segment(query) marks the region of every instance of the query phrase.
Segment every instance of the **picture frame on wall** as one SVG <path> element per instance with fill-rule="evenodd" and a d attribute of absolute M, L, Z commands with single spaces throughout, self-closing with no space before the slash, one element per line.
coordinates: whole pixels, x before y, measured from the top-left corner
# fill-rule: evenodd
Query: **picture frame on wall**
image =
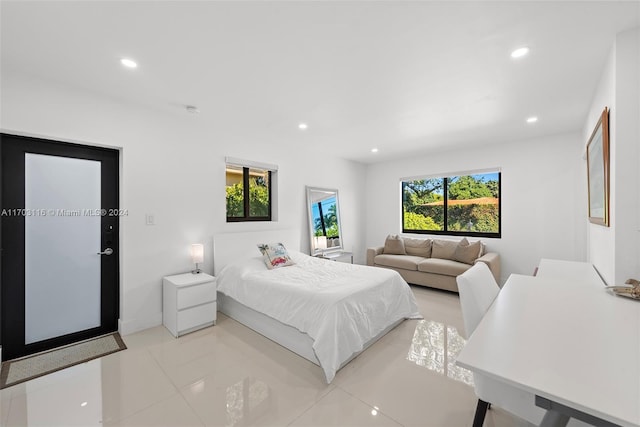
<path fill-rule="evenodd" d="M 608 123 L 609 109 L 605 107 L 591 135 L 587 144 L 588 199 L 588 216 L 591 223 L 602 225 L 608 227 L 610 225 L 609 216 L 609 165 L 610 161 L 609 156 L 609 128 Z"/>

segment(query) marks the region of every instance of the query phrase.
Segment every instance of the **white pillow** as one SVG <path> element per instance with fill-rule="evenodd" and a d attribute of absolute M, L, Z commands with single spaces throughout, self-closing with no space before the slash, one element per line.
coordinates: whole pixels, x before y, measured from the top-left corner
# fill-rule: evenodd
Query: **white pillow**
<path fill-rule="evenodd" d="M 272 269 L 288 266 L 295 264 L 289 255 L 286 249 L 282 243 L 273 243 L 269 244 L 257 244 L 258 248 L 263 255 L 263 259 L 268 269 Z"/>

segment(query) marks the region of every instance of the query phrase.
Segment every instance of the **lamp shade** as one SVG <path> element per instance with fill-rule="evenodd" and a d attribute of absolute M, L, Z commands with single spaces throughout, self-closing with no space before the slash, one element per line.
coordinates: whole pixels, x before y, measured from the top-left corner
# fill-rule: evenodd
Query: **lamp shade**
<path fill-rule="evenodd" d="M 315 239 L 315 248 L 318 249 L 326 249 L 327 247 L 327 240 L 326 236 L 316 236 Z"/>
<path fill-rule="evenodd" d="M 192 244 L 191 247 L 191 254 L 192 262 L 197 264 L 198 263 L 202 263 L 204 260 L 204 245 L 202 244 Z"/>

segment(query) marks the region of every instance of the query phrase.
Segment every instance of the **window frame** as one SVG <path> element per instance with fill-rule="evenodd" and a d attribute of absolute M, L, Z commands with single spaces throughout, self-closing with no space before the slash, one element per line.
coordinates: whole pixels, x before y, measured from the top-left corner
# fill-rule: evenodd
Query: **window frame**
<path fill-rule="evenodd" d="M 501 169 L 492 169 L 484 171 L 465 172 L 448 174 L 445 176 L 429 176 L 410 178 L 402 178 L 400 182 L 401 233 L 405 234 L 426 234 L 471 237 L 496 238 L 501 238 L 501 233 L 502 213 L 501 206 L 502 202 L 501 177 Z M 448 230 L 448 190 L 449 178 L 467 176 L 480 175 L 487 173 L 498 173 L 498 232 L 492 232 L 452 231 Z M 414 230 L 405 228 L 404 193 L 405 183 L 421 179 L 443 179 L 443 230 Z"/>
<path fill-rule="evenodd" d="M 226 222 L 232 222 L 272 221 L 272 210 L 273 206 L 272 201 L 272 170 L 258 167 L 251 167 L 243 165 L 234 165 L 227 162 L 225 169 L 230 166 L 242 167 L 243 173 L 243 216 L 238 216 L 232 217 L 226 216 Z M 268 216 L 249 216 L 250 208 L 250 193 L 249 189 L 250 181 L 250 169 L 258 169 L 267 172 L 268 176 Z M 225 198 L 225 211 L 227 207 Z"/>

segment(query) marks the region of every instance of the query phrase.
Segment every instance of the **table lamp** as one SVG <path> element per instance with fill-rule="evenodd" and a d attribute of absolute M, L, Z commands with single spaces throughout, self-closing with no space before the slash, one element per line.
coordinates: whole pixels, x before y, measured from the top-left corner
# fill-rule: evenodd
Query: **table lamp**
<path fill-rule="evenodd" d="M 191 270 L 193 274 L 197 274 L 202 273 L 197 264 L 204 262 L 204 244 L 191 244 L 191 255 L 192 261 L 196 266 L 195 270 Z"/>
<path fill-rule="evenodd" d="M 315 236 L 315 249 L 318 250 L 322 251 L 327 248 L 327 240 L 326 236 Z"/>

